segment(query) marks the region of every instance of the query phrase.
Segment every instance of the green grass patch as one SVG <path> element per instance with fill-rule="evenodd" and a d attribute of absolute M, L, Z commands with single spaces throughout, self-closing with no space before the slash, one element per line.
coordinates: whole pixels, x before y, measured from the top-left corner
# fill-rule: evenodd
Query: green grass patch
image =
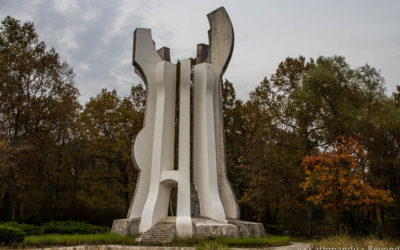
<path fill-rule="evenodd" d="M 172 246 L 197 246 L 201 248 L 206 247 L 213 244 L 217 244 L 223 250 L 225 246 L 234 247 L 263 247 L 274 246 L 285 245 L 289 244 L 290 240 L 290 236 L 280 236 L 268 235 L 264 238 L 207 238 L 203 239 L 199 238 L 192 238 L 182 239 L 176 238 L 169 244 Z"/>
<path fill-rule="evenodd" d="M 69 235 L 61 234 L 52 234 L 37 236 L 27 236 L 21 244 L 21 246 L 38 247 L 44 246 L 59 245 L 65 246 L 78 245 L 99 245 L 104 244 L 111 245 L 115 244 L 122 245 L 135 245 L 135 237 L 129 236 L 123 236 L 115 234 L 109 233 L 104 233 L 102 234 L 90 234 L 86 235 L 78 234 Z"/>

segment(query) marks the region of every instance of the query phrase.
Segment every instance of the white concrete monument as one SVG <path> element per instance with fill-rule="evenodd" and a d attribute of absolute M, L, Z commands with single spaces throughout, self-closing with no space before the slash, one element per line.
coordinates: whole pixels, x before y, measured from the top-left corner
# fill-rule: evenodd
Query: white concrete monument
<path fill-rule="evenodd" d="M 224 140 L 221 80 L 231 58 L 234 42 L 233 28 L 227 12 L 222 7 L 207 15 L 210 23 L 209 38 L 209 45 L 198 44 L 196 63 L 192 68 L 190 59 L 180 60 L 179 104 L 176 103 L 177 65 L 169 62 L 169 48 L 163 48 L 157 51 L 153 42 L 150 29 L 137 28 L 134 33 L 133 62 L 136 72 L 146 84 L 147 94 L 144 126 L 137 136 L 132 151 L 132 158 L 139 172 L 139 176 L 133 200 L 126 219 L 114 220 L 112 231 L 126 235 L 140 234 L 145 235 L 157 230 L 153 229 L 167 219 L 172 186 L 177 188 L 177 204 L 176 219 L 168 219 L 176 230 L 176 237 L 196 237 L 219 236 L 242 237 L 256 236 L 261 237 L 265 234 L 262 224 L 240 221 L 238 204 L 227 177 Z M 174 166 L 175 139 L 178 140 L 178 156 L 177 166 Z M 176 125 L 175 108 L 179 109 L 179 123 Z M 200 207 L 198 215 L 191 206 L 195 203 Z M 178 139 L 175 136 L 175 126 L 179 126 Z M 191 96 L 193 96 L 193 113 L 191 113 Z M 196 203 L 193 196 L 199 198 Z M 193 137 L 190 136 L 193 128 Z"/>

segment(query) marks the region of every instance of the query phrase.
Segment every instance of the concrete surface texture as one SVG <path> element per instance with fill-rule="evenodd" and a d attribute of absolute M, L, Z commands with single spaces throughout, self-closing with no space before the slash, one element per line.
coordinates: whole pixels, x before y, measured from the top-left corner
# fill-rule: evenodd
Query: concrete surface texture
<path fill-rule="evenodd" d="M 247 238 L 258 237 L 262 238 L 265 237 L 265 233 L 263 225 L 260 223 L 236 220 L 228 220 L 226 223 L 208 218 L 196 217 L 191 217 L 192 227 L 192 235 L 197 238 L 221 237 L 238 238 Z M 135 241 L 156 244 L 162 244 L 171 242 L 176 235 L 177 228 L 179 224 L 177 223 L 177 217 L 167 217 L 153 225 L 149 230 L 148 230 L 140 235 Z M 132 231 L 138 231 L 139 224 L 136 220 L 128 219 L 123 219 L 119 220 L 114 220 L 112 231 L 116 233 L 127 235 L 124 231 L 127 228 Z"/>
<path fill-rule="evenodd" d="M 139 230 L 140 218 L 135 218 L 129 219 L 121 219 L 115 220 L 113 221 L 112 230 L 113 233 L 116 233 L 124 236 L 137 235 L 139 234 Z"/>
<path fill-rule="evenodd" d="M 190 92 L 191 70 L 191 63 L 189 59 L 185 59 L 181 61 L 180 69 L 179 118 L 179 143 L 178 168 L 179 172 L 178 179 L 177 214 L 176 225 L 177 235 L 180 237 L 185 237 L 192 236 L 191 203 L 190 163 Z"/>
<path fill-rule="evenodd" d="M 136 71 L 146 85 L 146 109 L 144 119 L 144 124 L 143 128 L 136 137 L 132 150 L 132 158 L 136 167 L 139 171 L 139 175 L 133 200 L 128 213 L 128 218 L 140 218 L 142 215 L 144 205 L 146 201 L 150 185 L 150 179 L 154 133 L 155 119 L 156 97 L 155 74 L 153 73 L 157 64 L 162 61 L 158 54 L 155 50 L 152 42 L 151 31 L 150 29 L 136 29 L 134 35 L 133 61 Z"/>
<path fill-rule="evenodd" d="M 218 187 L 215 138 L 214 115 L 214 106 L 213 97 L 215 86 L 215 77 L 212 65 L 207 63 L 203 63 L 194 66 L 194 98 L 193 103 L 194 107 L 193 116 L 194 129 L 193 162 L 193 180 L 198 193 L 200 204 L 200 215 L 206 217 L 214 219 L 218 221 L 226 222 L 225 212 L 221 200 L 219 196 Z"/>
<path fill-rule="evenodd" d="M 177 90 L 177 65 L 170 62 L 170 48 L 163 47 L 157 51 L 153 41 L 150 29 L 137 28 L 134 33 L 133 60 L 135 71 L 146 84 L 146 104 L 144 126 L 136 137 L 132 151 L 132 157 L 136 167 L 140 172 L 133 200 L 126 219 L 114 220 L 112 231 L 123 235 L 142 234 L 150 230 L 159 233 L 165 231 L 153 227 L 167 218 L 172 187 L 177 187 L 176 235 L 180 237 L 203 236 L 208 233 L 212 235 L 239 237 L 246 235 L 259 237 L 265 234 L 262 226 L 239 221 L 239 207 L 227 176 L 224 136 L 221 80 L 231 58 L 234 42 L 233 28 L 227 12 L 222 7 L 208 14 L 210 26 L 209 35 L 209 45 L 201 44 L 197 46 L 198 57 L 193 68 L 189 59 L 181 60 L 180 67 L 179 98 L 176 98 Z M 210 218 L 210 225 L 206 225 L 207 220 L 191 217 L 194 210 L 197 217 Z M 175 140 L 178 142 L 177 162 L 175 158 Z M 175 126 L 179 126 L 179 133 L 175 139 Z M 175 116 L 177 108 L 179 111 L 178 124 Z M 193 113 L 191 113 L 191 101 L 193 101 Z M 190 206 L 196 203 L 196 210 Z M 193 138 L 191 138 L 191 128 L 193 128 Z M 193 77 L 193 87 L 190 86 Z M 195 196 L 196 202 L 191 201 Z"/>
<path fill-rule="evenodd" d="M 216 160 L 218 179 L 218 190 L 225 212 L 226 218 L 238 220 L 240 216 L 239 207 L 236 198 L 227 176 L 226 161 L 223 118 L 222 93 L 222 85 L 221 87 L 222 78 L 230 61 L 233 52 L 234 44 L 234 33 L 232 24 L 228 14 L 225 9 L 222 7 L 215 10 L 207 15 L 210 24 L 209 37 L 209 44 L 207 61 L 212 65 L 215 74 L 214 83 L 214 113 L 215 133 L 216 155 Z"/>

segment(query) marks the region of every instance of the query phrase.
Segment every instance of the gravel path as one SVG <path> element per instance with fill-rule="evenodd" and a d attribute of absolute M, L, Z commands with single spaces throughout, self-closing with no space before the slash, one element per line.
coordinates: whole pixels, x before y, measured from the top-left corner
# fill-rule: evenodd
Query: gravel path
<path fill-rule="evenodd" d="M 291 242 L 291 245 L 285 246 L 273 247 L 267 249 L 276 250 L 310 250 L 311 244 L 307 243 L 297 242 Z"/>

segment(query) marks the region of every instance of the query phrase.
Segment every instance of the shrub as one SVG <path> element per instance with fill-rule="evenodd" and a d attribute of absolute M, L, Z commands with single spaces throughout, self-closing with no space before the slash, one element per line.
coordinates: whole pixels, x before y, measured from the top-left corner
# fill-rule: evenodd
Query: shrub
<path fill-rule="evenodd" d="M 0 244 L 4 244 L 17 243 L 22 242 L 24 239 L 25 233 L 21 230 L 17 228 L 13 228 L 9 226 L 0 224 Z"/>
<path fill-rule="evenodd" d="M 1 225 L 3 225 L 8 226 L 12 228 L 15 228 L 19 229 L 25 233 L 25 235 L 37 235 L 41 234 L 41 228 L 38 226 L 23 223 L 11 222 L 5 222 L 7 223 L 0 224 Z"/>
<path fill-rule="evenodd" d="M 45 234 L 94 234 L 105 233 L 109 231 L 109 227 L 97 226 L 86 223 L 73 221 L 56 221 L 54 222 L 50 222 L 43 225 L 42 227 Z"/>

